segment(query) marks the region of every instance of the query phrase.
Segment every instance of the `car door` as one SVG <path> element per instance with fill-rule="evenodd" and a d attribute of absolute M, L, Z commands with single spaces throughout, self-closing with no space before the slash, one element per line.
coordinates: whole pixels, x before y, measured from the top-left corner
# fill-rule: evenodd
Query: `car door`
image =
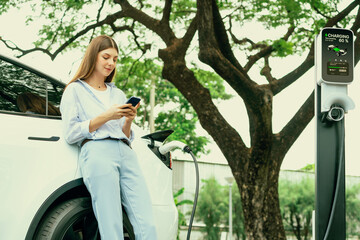
<path fill-rule="evenodd" d="M 67 144 L 62 137 L 61 120 L 60 113 L 58 109 L 63 89 L 63 85 L 33 69 L 14 60 L 0 58 L 0 195 L 0 239 L 24 239 L 28 228 L 34 216 L 41 205 L 55 190 L 75 177 L 77 166 L 78 147 Z"/>

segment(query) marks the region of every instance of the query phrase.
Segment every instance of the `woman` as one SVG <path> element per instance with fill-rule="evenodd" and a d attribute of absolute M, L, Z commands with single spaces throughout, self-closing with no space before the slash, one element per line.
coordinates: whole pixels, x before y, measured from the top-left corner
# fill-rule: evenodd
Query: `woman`
<path fill-rule="evenodd" d="M 115 73 L 115 67 L 118 56 L 118 48 L 113 39 L 107 36 L 99 36 L 92 40 L 86 51 L 78 71 L 67 86 L 61 100 L 60 109 L 64 126 L 64 133 L 66 140 L 69 144 L 78 144 L 81 148 L 79 162 L 85 185 L 90 193 L 94 213 L 97 219 L 102 240 L 112 240 L 123 239 L 122 210 L 123 205 L 133 226 L 136 240 L 157 240 L 150 197 L 135 154 L 131 148 L 130 144 L 134 137 L 131 127 L 132 122 L 136 116 L 139 103 L 135 108 L 130 104 L 125 104 L 126 100 L 125 94 L 112 83 Z"/>

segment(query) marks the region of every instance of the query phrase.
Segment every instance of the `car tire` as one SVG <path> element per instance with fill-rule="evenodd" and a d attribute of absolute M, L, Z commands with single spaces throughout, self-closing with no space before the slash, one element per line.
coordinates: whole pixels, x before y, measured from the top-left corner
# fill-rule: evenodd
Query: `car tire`
<path fill-rule="evenodd" d="M 85 240 L 89 239 L 94 240 L 100 239 L 100 235 L 98 229 L 97 222 L 93 213 L 91 205 L 91 201 L 89 197 L 85 197 L 83 198 L 79 198 L 68 200 L 59 204 L 49 211 L 38 226 L 34 239 L 37 240 Z M 135 238 L 132 226 L 125 212 L 123 212 L 124 238 L 128 240 L 134 240 Z"/>

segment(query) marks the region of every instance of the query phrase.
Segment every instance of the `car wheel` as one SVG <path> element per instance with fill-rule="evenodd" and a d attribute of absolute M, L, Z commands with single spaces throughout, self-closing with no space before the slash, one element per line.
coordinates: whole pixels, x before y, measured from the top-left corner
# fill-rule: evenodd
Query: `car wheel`
<path fill-rule="evenodd" d="M 87 239 L 96 240 L 100 239 L 97 223 L 92 210 L 90 198 L 86 197 L 84 198 L 79 198 L 66 201 L 54 207 L 43 219 L 37 229 L 34 239 L 39 240 L 89 240 Z M 123 213 L 124 236 L 126 240 L 134 240 L 135 238 L 131 224 L 125 212 Z"/>

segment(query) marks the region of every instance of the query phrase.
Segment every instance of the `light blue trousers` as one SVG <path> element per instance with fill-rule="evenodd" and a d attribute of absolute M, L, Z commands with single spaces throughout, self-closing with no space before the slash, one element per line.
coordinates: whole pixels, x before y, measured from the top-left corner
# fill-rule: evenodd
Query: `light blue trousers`
<path fill-rule="evenodd" d="M 111 140 L 94 140 L 88 142 L 82 147 L 80 155 L 80 166 L 84 181 L 87 188 L 91 195 L 93 208 L 95 216 L 98 222 L 99 229 L 102 240 L 123 240 L 122 204 L 125 209 L 134 230 L 136 240 L 157 240 L 150 197 L 135 153 L 131 148 L 121 141 Z"/>

